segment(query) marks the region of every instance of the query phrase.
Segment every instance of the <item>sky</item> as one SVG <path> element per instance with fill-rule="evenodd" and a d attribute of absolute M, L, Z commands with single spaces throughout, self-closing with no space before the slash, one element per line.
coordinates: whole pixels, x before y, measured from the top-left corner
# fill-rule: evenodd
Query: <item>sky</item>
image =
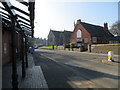
<path fill-rule="evenodd" d="M 35 0 L 35 21 L 34 36 L 37 38 L 47 38 L 47 37 L 49 33 L 50 29 L 58 31 L 62 31 L 66 30 L 69 31 L 73 31 L 74 29 L 74 20 L 75 22 L 79 19 L 81 19 L 82 22 L 84 22 L 97 25 L 103 26 L 104 23 L 107 22 L 109 27 L 109 30 L 113 23 L 115 23 L 118 19 L 118 1 L 120 0 L 84 0 L 84 3 L 83 0 Z M 9 0 L 13 3 L 12 4 L 17 6 L 26 11 L 27 11 L 27 7 L 21 4 L 20 4 L 14 0 Z M 26 18 L 30 18 L 25 16 L 24 16 Z M 26 1 L 28 0 L 23 0 Z"/>
<path fill-rule="evenodd" d="M 84 22 L 97 25 L 103 26 L 104 23 L 107 22 L 109 27 L 118 20 L 118 4 L 117 0 L 116 2 L 81 2 L 74 0 L 76 1 L 69 1 L 71 0 L 64 2 L 66 1 L 57 1 L 57 2 L 53 0 L 54 1 L 42 0 L 34 0 L 36 1 L 35 4 L 35 37 L 46 38 L 47 38 L 48 34 L 50 30 L 50 29 L 58 31 L 65 31 L 63 30 L 73 31 L 74 27 L 74 20 L 76 23 L 77 19 L 81 19 L 82 22 Z"/>

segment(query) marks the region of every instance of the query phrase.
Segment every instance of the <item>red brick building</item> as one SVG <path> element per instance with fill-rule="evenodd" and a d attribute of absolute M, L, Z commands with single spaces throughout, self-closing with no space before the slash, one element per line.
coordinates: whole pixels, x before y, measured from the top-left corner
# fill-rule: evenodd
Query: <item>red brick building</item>
<path fill-rule="evenodd" d="M 90 44 L 103 44 L 112 43 L 116 42 L 116 41 L 113 35 L 109 32 L 108 28 L 108 24 L 106 23 L 104 23 L 104 27 L 90 24 L 89 23 L 81 22 L 81 20 L 77 20 L 77 23 L 75 25 L 74 30 L 70 37 L 70 42 L 73 43 L 74 43 L 78 46 L 82 45 L 81 44 L 85 46 L 83 47 L 87 49 L 89 43 Z"/>

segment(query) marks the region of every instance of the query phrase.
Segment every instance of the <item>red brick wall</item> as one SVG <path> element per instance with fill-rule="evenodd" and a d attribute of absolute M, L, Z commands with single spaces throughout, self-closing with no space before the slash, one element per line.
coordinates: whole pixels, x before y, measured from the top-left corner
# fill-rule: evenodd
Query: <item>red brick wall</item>
<path fill-rule="evenodd" d="M 85 37 L 88 38 L 88 44 L 89 44 L 93 43 L 90 41 L 92 40 L 90 35 L 87 31 L 81 24 L 77 24 L 75 27 L 73 32 L 70 37 L 70 41 L 72 44 L 72 39 L 76 40 L 75 41 L 76 44 L 77 42 L 77 37 L 76 33 L 78 29 L 80 29 L 82 34 L 82 37 L 81 38 L 84 43 L 84 39 Z M 87 44 L 85 44 L 85 48 L 87 48 Z"/>

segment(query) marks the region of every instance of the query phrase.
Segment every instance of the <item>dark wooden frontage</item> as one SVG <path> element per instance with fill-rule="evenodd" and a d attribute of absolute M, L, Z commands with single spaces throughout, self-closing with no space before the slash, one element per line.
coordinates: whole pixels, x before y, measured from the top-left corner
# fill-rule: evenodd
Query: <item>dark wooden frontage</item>
<path fill-rule="evenodd" d="M 0 16 L 2 19 L 2 64 L 3 66 L 8 63 L 11 62 L 12 62 L 12 75 L 11 77 L 12 83 L 11 83 L 14 90 L 18 89 L 18 81 L 17 66 L 17 62 L 18 60 L 22 60 L 21 66 L 22 68 L 22 77 L 25 78 L 26 74 L 26 69 L 28 66 L 28 56 L 27 58 L 28 47 L 29 45 L 27 44 L 31 41 L 28 41 L 29 39 L 34 37 L 34 12 L 35 2 L 24 2 L 26 1 L 21 2 L 18 0 L 18 2 L 24 5 L 28 8 L 29 13 L 26 13 L 28 12 L 22 10 L 14 5 L 11 4 L 11 2 L 8 2 L 4 0 L 2 0 L 1 4 L 3 5 L 1 7 L 0 5 L 1 12 L 0 10 L 1 15 Z M 20 15 L 15 12 L 16 10 L 21 13 L 29 17 L 29 19 L 27 19 Z M 21 18 L 20 20 L 18 19 Z M 6 12 L 8 13 L 5 13 Z"/>

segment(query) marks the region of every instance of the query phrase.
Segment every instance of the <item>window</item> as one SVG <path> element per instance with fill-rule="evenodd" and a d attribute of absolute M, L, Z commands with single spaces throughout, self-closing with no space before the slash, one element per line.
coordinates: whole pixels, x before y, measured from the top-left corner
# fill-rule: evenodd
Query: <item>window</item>
<path fill-rule="evenodd" d="M 82 35 L 80 34 L 82 34 L 80 29 L 78 30 L 77 31 L 77 38 L 81 38 Z"/>
<path fill-rule="evenodd" d="M 88 38 L 84 38 L 84 43 L 88 43 Z"/>
<path fill-rule="evenodd" d="M 97 43 L 97 37 L 92 37 L 92 39 L 93 43 Z"/>

